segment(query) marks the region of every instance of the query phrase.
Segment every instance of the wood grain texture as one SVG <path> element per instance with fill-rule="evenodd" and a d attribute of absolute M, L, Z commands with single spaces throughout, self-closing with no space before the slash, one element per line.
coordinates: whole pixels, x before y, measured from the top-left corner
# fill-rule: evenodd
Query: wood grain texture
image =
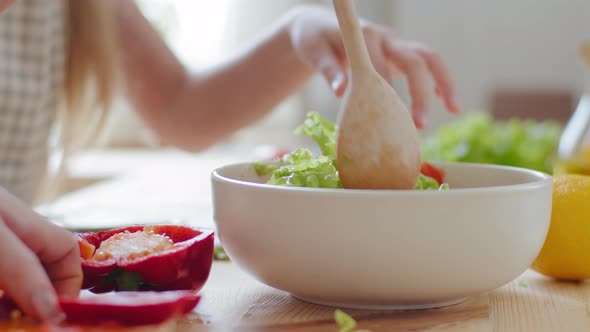
<path fill-rule="evenodd" d="M 563 283 L 554 281 L 529 271 L 511 283 L 488 294 L 483 294 L 461 304 L 440 309 L 402 312 L 343 310 L 356 319 L 359 327 L 373 331 L 419 331 L 440 332 L 455 331 L 459 332 L 476 331 L 531 331 L 535 332 L 554 331 L 590 331 L 590 283 Z M 192 314 L 184 318 L 170 321 L 163 325 L 135 328 L 86 327 L 75 331 L 139 332 L 148 331 L 182 331 L 193 332 L 208 331 L 285 332 L 338 331 L 333 316 L 335 308 L 325 307 L 303 302 L 285 293 L 260 284 L 230 263 L 215 263 L 209 282 L 203 290 L 203 300 Z M 16 322 L 0 322 L 0 331 L 29 332 L 45 331 L 39 326 L 26 321 Z"/>
<path fill-rule="evenodd" d="M 494 331 L 590 331 L 589 307 L 590 293 L 590 283 L 557 282 L 529 271 L 518 280 L 492 293 L 490 301 L 490 320 Z"/>
<path fill-rule="evenodd" d="M 488 317 L 487 295 L 459 305 L 437 310 L 402 312 L 368 311 L 343 309 L 359 322 L 359 327 L 376 331 L 405 331 L 428 330 L 437 331 L 444 328 L 451 328 L 455 331 L 463 326 L 476 323 L 485 325 Z M 298 300 L 287 294 L 280 292 L 273 292 L 257 300 L 242 318 L 240 327 L 246 331 L 334 331 L 335 327 L 334 320 L 334 308 L 325 307 L 307 303 Z"/>

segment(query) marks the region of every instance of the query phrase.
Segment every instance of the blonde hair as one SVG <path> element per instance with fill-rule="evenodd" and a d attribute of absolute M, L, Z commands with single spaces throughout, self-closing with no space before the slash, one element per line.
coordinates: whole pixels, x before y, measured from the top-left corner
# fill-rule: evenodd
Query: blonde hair
<path fill-rule="evenodd" d="M 116 67 L 118 63 L 117 54 L 117 44 L 113 14 L 109 7 L 112 1 L 96 0 L 68 0 L 68 31 L 64 89 L 63 93 L 64 117 L 64 143 L 70 145 L 74 150 L 77 145 L 83 145 L 92 141 L 100 130 L 111 106 L 116 88 Z"/>
<path fill-rule="evenodd" d="M 116 34 L 116 27 L 111 6 L 112 1 L 100 0 L 65 0 L 66 12 L 66 39 L 65 73 L 62 92 L 61 90 L 58 124 L 62 153 L 60 165 L 55 173 L 47 175 L 41 187 L 37 201 L 42 202 L 53 199 L 63 193 L 63 188 L 65 175 L 65 162 L 72 153 L 95 142 L 104 126 L 118 86 L 117 68 L 119 64 Z"/>

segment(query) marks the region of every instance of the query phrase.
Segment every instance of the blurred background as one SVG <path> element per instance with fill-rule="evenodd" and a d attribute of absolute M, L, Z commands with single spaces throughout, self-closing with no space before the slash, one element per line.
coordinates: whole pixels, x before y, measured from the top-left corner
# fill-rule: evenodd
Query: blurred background
<path fill-rule="evenodd" d="M 466 0 L 357 0 L 358 11 L 365 18 L 391 26 L 401 38 L 424 42 L 438 50 L 450 66 L 458 87 L 461 105 L 466 113 L 481 111 L 489 112 L 498 118 L 518 116 L 565 121 L 574 109 L 584 88 L 585 70 L 578 54 L 579 43 L 590 38 L 590 2 L 586 0 L 519 0 L 474 1 Z M 172 49 L 186 65 L 196 70 L 224 61 L 236 51 L 253 42 L 258 35 L 291 7 L 304 3 L 323 3 L 329 6 L 331 1 L 313 0 L 142 0 L 138 2 L 146 16 L 162 34 Z M 331 119 L 335 119 L 339 103 L 321 77 L 316 77 L 299 93 L 287 100 L 265 119 L 241 131 L 224 144 L 258 145 L 272 142 L 287 145 L 298 144 L 291 130 L 300 123 L 306 112 L 314 110 Z M 102 143 L 116 147 L 158 146 L 158 142 L 122 101 L 115 111 Z M 454 118 L 444 113 L 439 101 L 434 101 L 431 119 L 423 134 L 427 135 Z M 397 90 L 407 100 L 405 81 L 393 82 Z"/>
<path fill-rule="evenodd" d="M 360 14 L 369 20 L 391 26 L 401 38 L 423 42 L 437 50 L 447 62 L 453 74 L 464 114 L 459 116 L 448 115 L 438 100 L 434 100 L 428 126 L 423 132 L 423 160 L 482 162 L 526 167 L 552 173 L 557 169 L 555 154 L 561 131 L 577 106 L 584 91 L 590 92 L 590 59 L 585 65 L 580 53 L 580 43 L 590 42 L 590 0 L 506 0 L 484 1 L 462 0 L 360 0 L 355 2 Z M 340 104 L 321 77 L 315 77 L 300 91 L 286 100 L 265 118 L 209 150 L 196 154 L 189 154 L 161 145 L 122 99 L 118 102 L 98 147 L 81 152 L 69 160 L 63 188 L 44 197 L 47 202 L 61 194 L 96 184 L 93 188 L 84 189 L 50 205 L 49 215 L 71 228 L 122 223 L 131 220 L 167 220 L 171 217 L 212 223 L 209 175 L 212 169 L 227 163 L 267 157 L 273 153 L 270 144 L 291 148 L 301 146 L 305 141 L 293 134 L 293 129 L 301 123 L 308 111 L 316 111 L 331 120 L 336 119 Z M 255 41 L 258 35 L 292 7 L 304 3 L 318 3 L 331 6 L 330 0 L 137 0 L 140 7 L 182 61 L 195 71 L 220 63 Z M 590 173 L 590 148 L 584 157 L 567 164 L 565 172 Z M 408 101 L 406 85 L 403 79 L 393 83 L 397 91 Z M 97 182 L 120 178 L 110 184 Z"/>

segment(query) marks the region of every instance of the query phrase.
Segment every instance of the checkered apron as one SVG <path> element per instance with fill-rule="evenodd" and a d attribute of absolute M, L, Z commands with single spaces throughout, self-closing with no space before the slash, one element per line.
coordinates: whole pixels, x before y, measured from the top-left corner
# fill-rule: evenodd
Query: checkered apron
<path fill-rule="evenodd" d="M 58 96 L 63 83 L 65 47 L 64 40 L 65 8 L 64 1 L 56 0 L 18 0 L 0 15 L 0 185 L 27 202 L 31 202 L 37 193 L 46 171 L 49 149 L 49 139 L 52 127 L 57 114 Z"/>

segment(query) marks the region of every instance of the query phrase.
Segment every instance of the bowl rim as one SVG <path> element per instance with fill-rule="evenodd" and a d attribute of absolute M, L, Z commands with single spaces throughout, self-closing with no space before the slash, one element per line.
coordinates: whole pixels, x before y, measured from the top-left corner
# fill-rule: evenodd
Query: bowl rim
<path fill-rule="evenodd" d="M 534 179 L 529 182 L 507 185 L 452 189 L 443 191 L 437 190 L 416 190 L 412 189 L 404 190 L 362 189 L 326 188 L 303 187 L 274 185 L 240 180 L 221 175 L 220 172 L 226 169 L 237 167 L 251 167 L 256 162 L 240 162 L 228 164 L 215 168 L 211 173 L 211 180 L 213 183 L 217 181 L 255 189 L 282 192 L 294 192 L 323 195 L 328 194 L 351 195 L 367 195 L 408 196 L 412 195 L 421 196 L 446 195 L 464 194 L 510 192 L 528 191 L 538 189 L 553 183 L 553 177 L 546 173 L 530 169 L 520 167 L 480 163 L 454 162 L 428 162 L 442 167 L 449 166 L 462 166 L 504 170 L 509 171 L 516 172 L 534 177 Z"/>

